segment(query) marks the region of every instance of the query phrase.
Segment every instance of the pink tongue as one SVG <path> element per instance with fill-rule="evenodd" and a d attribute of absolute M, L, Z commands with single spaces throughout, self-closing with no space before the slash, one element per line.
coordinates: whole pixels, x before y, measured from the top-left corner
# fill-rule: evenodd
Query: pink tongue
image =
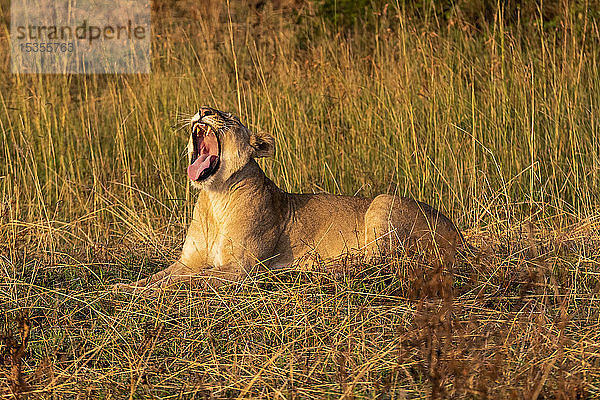
<path fill-rule="evenodd" d="M 192 180 L 196 181 L 199 178 L 203 171 L 210 167 L 212 158 L 217 156 L 207 154 L 203 154 L 198 157 L 194 163 L 188 166 L 187 171 L 188 177 Z"/>

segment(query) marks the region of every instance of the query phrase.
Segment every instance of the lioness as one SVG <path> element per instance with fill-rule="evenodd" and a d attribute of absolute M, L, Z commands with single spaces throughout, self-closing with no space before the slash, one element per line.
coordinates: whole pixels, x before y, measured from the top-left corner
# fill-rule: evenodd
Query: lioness
<path fill-rule="evenodd" d="M 186 171 L 192 185 L 200 190 L 193 212 L 193 216 L 179 260 L 163 271 L 129 285 L 119 284 L 116 288 L 130 291 L 148 288 L 160 288 L 182 280 L 191 282 L 200 279 L 215 287 L 223 282 L 240 281 L 256 267 L 276 268 L 286 266 L 310 253 L 317 254 L 324 260 L 352 252 L 365 252 L 372 255 L 391 246 L 421 252 L 434 264 L 451 266 L 454 262 L 457 246 L 462 243 L 462 236 L 451 221 L 440 212 L 425 204 L 411 199 L 382 194 L 373 199 L 324 194 L 294 194 L 283 191 L 264 174 L 255 159 L 270 156 L 274 153 L 274 140 L 269 134 L 252 132 L 234 115 L 204 106 L 191 119 L 191 130 L 188 145 L 189 165 Z"/>

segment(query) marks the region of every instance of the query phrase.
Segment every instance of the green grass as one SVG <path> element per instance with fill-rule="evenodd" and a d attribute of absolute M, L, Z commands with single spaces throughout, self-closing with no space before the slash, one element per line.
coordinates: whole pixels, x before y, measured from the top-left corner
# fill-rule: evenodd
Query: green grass
<path fill-rule="evenodd" d="M 598 308 L 600 169 L 600 36 L 597 18 L 564 13 L 556 27 L 505 25 L 501 17 L 477 30 L 465 24 L 439 28 L 390 7 L 385 13 L 368 17 L 373 31 L 352 30 L 337 34 L 328 23 L 315 16 L 311 3 L 297 9 L 230 9 L 213 1 L 209 7 L 178 14 L 176 6 L 159 10 L 154 17 L 153 72 L 149 75 L 10 75 L 8 58 L 1 64 L 0 119 L 0 335 L 1 376 L 11 377 L 19 358 L 26 386 L 42 398 L 100 398 L 307 397 L 414 398 L 425 397 L 514 398 L 593 397 L 600 395 Z M 285 271 L 257 277 L 242 287 L 213 292 L 182 289 L 156 300 L 106 293 L 106 285 L 154 273 L 178 255 L 195 193 L 185 181 L 185 120 L 203 104 L 234 112 L 253 129 L 267 130 L 276 137 L 277 156 L 261 162 L 269 177 L 287 191 L 373 195 L 397 191 L 443 209 L 481 250 L 479 257 L 464 259 L 449 280 L 436 281 L 423 266 L 390 259 L 357 275 L 333 276 L 325 271 Z M 18 341 L 28 324 L 32 324 L 25 353 L 17 357 Z M 15 379 L 0 380 L 0 393 L 10 398 Z M 453 291 L 438 299 L 438 285 Z M 3 36 L 0 46 L 8 53 L 8 39 Z"/>

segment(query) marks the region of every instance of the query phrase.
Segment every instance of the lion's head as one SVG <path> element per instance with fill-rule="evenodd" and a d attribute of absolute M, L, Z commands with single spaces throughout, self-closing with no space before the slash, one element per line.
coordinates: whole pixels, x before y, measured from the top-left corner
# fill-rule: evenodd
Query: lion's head
<path fill-rule="evenodd" d="M 222 184 L 254 158 L 271 156 L 274 151 L 274 139 L 266 133 L 254 133 L 241 123 L 239 118 L 229 113 L 223 112 L 210 107 L 202 107 L 192 118 L 190 122 L 191 129 L 188 147 L 189 165 L 187 169 L 187 174 L 193 185 L 198 188 Z"/>

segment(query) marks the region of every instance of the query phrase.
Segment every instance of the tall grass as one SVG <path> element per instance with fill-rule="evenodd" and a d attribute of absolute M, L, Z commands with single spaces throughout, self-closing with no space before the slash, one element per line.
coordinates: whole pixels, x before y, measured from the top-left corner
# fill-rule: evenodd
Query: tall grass
<path fill-rule="evenodd" d="M 244 6 L 209 2 L 178 15 L 170 7 L 155 10 L 152 75 L 10 75 L 8 58 L 1 64 L 0 119 L 0 302 L 8 338 L 16 335 L 16 320 L 35 321 L 25 367 L 31 385 L 45 396 L 114 390 L 115 395 L 155 395 L 275 396 L 360 395 L 371 397 L 387 391 L 397 396 L 517 394 L 599 393 L 597 328 L 598 206 L 600 199 L 600 65 L 598 21 L 587 14 L 572 15 L 566 11 L 556 27 L 507 25 L 501 16 L 477 29 L 467 26 L 442 27 L 414 19 L 394 5 L 368 17 L 369 31 L 358 26 L 342 33 L 315 15 L 311 3 L 292 12 L 268 6 L 260 12 Z M 442 303 L 407 302 L 406 282 L 420 282 L 403 262 L 393 267 L 393 278 L 331 280 L 321 274 L 260 277 L 240 294 L 190 293 L 156 301 L 115 299 L 103 291 L 104 284 L 148 274 L 177 256 L 194 195 L 185 181 L 185 120 L 204 104 L 234 112 L 253 129 L 265 130 L 276 136 L 276 157 L 261 162 L 268 176 L 287 191 L 370 195 L 392 191 L 428 202 L 446 212 L 488 255 L 456 272 L 455 283 L 461 293 L 450 312 Z M 7 339 L 3 349 L 19 347 Z M 8 53 L 7 37 L 0 44 Z"/>

